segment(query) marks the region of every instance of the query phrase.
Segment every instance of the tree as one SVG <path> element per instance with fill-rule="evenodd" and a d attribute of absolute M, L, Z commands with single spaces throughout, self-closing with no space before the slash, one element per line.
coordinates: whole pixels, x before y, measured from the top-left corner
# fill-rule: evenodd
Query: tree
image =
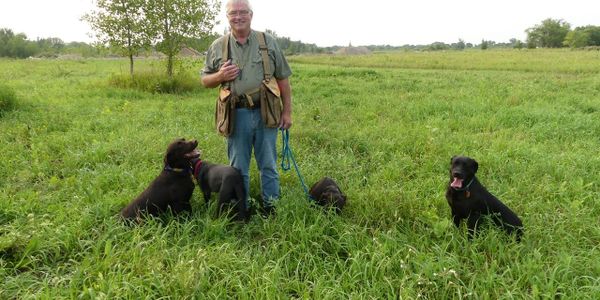
<path fill-rule="evenodd" d="M 522 49 L 524 47 L 524 43 L 521 41 L 515 38 L 511 38 L 509 41 L 509 46 L 513 46 L 511 47 L 517 49 Z"/>
<path fill-rule="evenodd" d="M 588 45 L 590 40 L 590 35 L 589 33 L 582 30 L 574 30 L 568 32 L 563 43 L 566 46 L 573 48 L 579 48 L 584 47 Z"/>
<path fill-rule="evenodd" d="M 9 55 L 9 51 L 8 44 L 9 46 L 9 41 L 14 38 L 14 34 L 12 30 L 10 29 L 5 28 L 1 28 L 0 31 L 0 57 L 8 57 Z"/>
<path fill-rule="evenodd" d="M 558 48 L 563 46 L 563 42 L 567 34 L 570 30 L 570 24 L 562 20 L 556 20 L 548 18 L 542 21 L 542 23 L 529 28 L 525 31 L 527 34 L 527 40 L 528 46 L 534 45 L 539 47 L 543 47 Z"/>
<path fill-rule="evenodd" d="M 465 42 L 463 41 L 465 40 L 459 39 L 460 40 L 456 43 L 454 43 L 450 46 L 453 46 L 451 47 L 457 50 L 464 50 L 466 46 Z"/>
<path fill-rule="evenodd" d="M 0 57 L 4 57 L 25 58 L 35 55 L 39 50 L 36 44 L 32 42 L 27 40 L 27 36 L 23 33 L 15 34 L 9 29 L 4 28 L 0 30 Z"/>
<path fill-rule="evenodd" d="M 588 36 L 588 40 L 586 45 L 583 46 L 600 46 L 600 26 L 586 25 L 588 26 L 579 27 L 575 28 L 574 31 L 583 33 L 584 34 Z"/>
<path fill-rule="evenodd" d="M 480 43 L 480 47 L 483 51 L 484 50 L 488 49 L 489 45 L 489 42 L 485 40 L 482 40 L 481 45 Z"/>
<path fill-rule="evenodd" d="M 65 43 L 59 38 L 43 38 L 41 39 L 37 39 L 36 43 L 40 50 L 42 55 L 46 55 L 50 54 L 53 55 L 57 55 L 64 49 L 65 45 Z"/>
<path fill-rule="evenodd" d="M 142 8 L 145 4 L 145 0 L 97 0 L 97 6 L 98 10 L 90 13 L 83 16 L 83 20 L 87 21 L 95 32 L 96 37 L 102 45 L 108 45 L 117 49 L 123 54 L 129 58 L 130 66 L 130 75 L 133 76 L 134 56 L 139 54 L 141 50 L 149 46 L 150 42 L 150 38 L 148 35 L 145 16 Z"/>
<path fill-rule="evenodd" d="M 589 46 L 600 46 L 600 26 L 595 26 L 590 25 L 583 27 L 584 28 L 582 29 L 590 35 Z"/>
<path fill-rule="evenodd" d="M 167 76 L 172 77 L 173 73 L 174 59 L 181 49 L 189 39 L 201 39 L 207 37 L 212 30 L 215 24 L 215 18 L 218 11 L 220 2 L 211 0 L 149 0 L 144 7 L 146 17 L 148 21 L 147 25 L 151 35 L 157 43 L 156 48 L 167 56 Z"/>

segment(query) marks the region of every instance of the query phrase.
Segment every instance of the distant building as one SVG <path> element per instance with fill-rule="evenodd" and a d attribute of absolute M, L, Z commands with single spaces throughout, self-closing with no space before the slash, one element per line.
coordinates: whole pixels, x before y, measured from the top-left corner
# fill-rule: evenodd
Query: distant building
<path fill-rule="evenodd" d="M 197 57 L 202 56 L 202 53 L 192 48 L 185 46 L 180 50 L 179 55 L 181 57 Z"/>
<path fill-rule="evenodd" d="M 335 52 L 335 54 L 344 55 L 364 55 L 372 53 L 369 49 L 363 46 L 356 47 L 350 46 L 342 48 L 341 48 Z"/>

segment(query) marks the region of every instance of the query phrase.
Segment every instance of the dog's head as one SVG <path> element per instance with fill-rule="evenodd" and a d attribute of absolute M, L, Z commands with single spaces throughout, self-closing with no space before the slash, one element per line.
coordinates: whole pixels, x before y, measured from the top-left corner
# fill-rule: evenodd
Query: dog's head
<path fill-rule="evenodd" d="M 319 181 L 312 186 L 309 192 L 311 196 L 316 202 L 318 204 L 325 207 L 335 207 L 336 212 L 340 213 L 345 204 L 347 199 L 346 196 L 340 189 L 336 182 L 332 179 L 328 177 L 324 177 Z"/>
<path fill-rule="evenodd" d="M 467 185 L 475 175 L 478 169 L 478 162 L 473 159 L 469 157 L 463 156 L 453 156 L 451 160 L 450 171 L 450 187 L 456 189 L 460 189 L 465 188 L 465 185 Z"/>
<path fill-rule="evenodd" d="M 169 144 L 164 160 L 165 164 L 173 168 L 189 168 L 191 160 L 200 156 L 200 152 L 196 148 L 199 143 L 195 140 L 186 141 L 184 138 L 178 138 Z"/>

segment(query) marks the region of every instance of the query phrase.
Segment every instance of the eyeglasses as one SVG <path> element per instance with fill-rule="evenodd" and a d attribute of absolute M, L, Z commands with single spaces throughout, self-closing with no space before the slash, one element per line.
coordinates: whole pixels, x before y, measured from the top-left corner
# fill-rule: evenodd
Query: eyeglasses
<path fill-rule="evenodd" d="M 242 16 L 244 17 L 249 15 L 250 13 L 250 11 L 248 10 L 241 10 L 237 11 L 231 11 L 227 12 L 227 14 L 229 17 L 238 16 Z"/>

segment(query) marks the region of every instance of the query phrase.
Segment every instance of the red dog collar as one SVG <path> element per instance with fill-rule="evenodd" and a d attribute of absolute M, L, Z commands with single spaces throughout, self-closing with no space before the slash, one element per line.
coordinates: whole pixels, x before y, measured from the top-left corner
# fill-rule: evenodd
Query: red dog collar
<path fill-rule="evenodd" d="M 199 159 L 196 163 L 193 170 L 194 170 L 193 172 L 194 178 L 198 178 L 198 174 L 200 169 L 202 165 L 202 160 Z"/>

